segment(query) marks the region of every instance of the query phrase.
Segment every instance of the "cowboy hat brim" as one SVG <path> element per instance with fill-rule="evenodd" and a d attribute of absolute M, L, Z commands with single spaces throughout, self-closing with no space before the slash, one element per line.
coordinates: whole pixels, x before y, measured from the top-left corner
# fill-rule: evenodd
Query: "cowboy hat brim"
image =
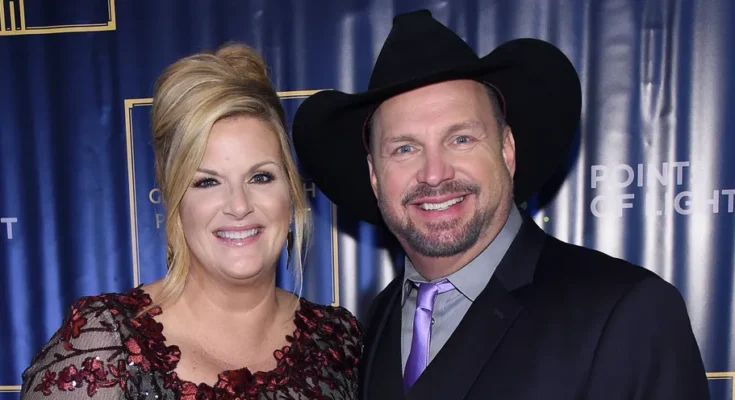
<path fill-rule="evenodd" d="M 360 219 L 378 225 L 382 220 L 370 182 L 363 133 L 366 121 L 382 102 L 391 97 L 429 84 L 458 79 L 469 79 L 491 84 L 499 91 L 506 114 L 505 119 L 513 132 L 516 149 L 516 171 L 514 177 L 514 199 L 519 204 L 527 200 L 543 186 L 566 159 L 579 123 L 581 108 L 581 85 L 573 65 L 558 48 L 542 40 L 524 38 L 506 42 L 487 55 L 466 66 L 432 73 L 357 94 L 349 94 L 335 90 L 321 91 L 306 99 L 298 109 L 293 122 L 293 141 L 299 162 L 305 173 L 333 203 Z"/>

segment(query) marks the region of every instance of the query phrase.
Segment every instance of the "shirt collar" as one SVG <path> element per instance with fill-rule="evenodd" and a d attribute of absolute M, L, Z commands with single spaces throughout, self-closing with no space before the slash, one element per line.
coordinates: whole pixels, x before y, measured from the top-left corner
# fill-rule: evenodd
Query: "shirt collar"
<path fill-rule="evenodd" d="M 502 229 L 491 243 L 476 257 L 466 265 L 446 278 L 469 300 L 473 302 L 487 285 L 518 232 L 522 223 L 522 216 L 514 203 L 508 217 Z M 403 282 L 402 305 L 409 295 L 413 285 L 410 281 L 427 282 L 425 278 L 419 273 L 406 256 Z M 445 279 L 439 278 L 434 281 Z"/>

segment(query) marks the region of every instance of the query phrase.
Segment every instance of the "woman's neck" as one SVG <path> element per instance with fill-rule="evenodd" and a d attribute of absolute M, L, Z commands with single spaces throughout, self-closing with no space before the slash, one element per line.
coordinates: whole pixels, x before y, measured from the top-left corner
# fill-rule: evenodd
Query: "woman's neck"
<path fill-rule="evenodd" d="M 185 319 L 201 325 L 205 329 L 221 329 L 234 334 L 241 332 L 252 338 L 267 336 L 275 324 L 283 323 L 290 318 L 283 318 L 283 299 L 275 285 L 275 275 L 270 279 L 265 279 L 244 285 L 227 284 L 210 278 L 192 271 L 180 297 L 172 307 Z"/>

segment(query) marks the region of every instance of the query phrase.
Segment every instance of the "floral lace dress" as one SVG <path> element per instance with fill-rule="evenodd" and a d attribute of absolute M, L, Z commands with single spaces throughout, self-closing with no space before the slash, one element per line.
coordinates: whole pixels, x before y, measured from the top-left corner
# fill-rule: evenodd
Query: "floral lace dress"
<path fill-rule="evenodd" d="M 25 399 L 49 397 L 63 399 L 93 398 L 98 399 L 275 399 L 353 399 L 357 397 L 357 367 L 362 351 L 362 330 L 354 316 L 344 308 L 318 305 L 301 298 L 294 320 L 296 328 L 292 336 L 287 337 L 288 345 L 274 352 L 278 364 L 272 371 L 251 373 L 247 368 L 222 372 L 213 386 L 192 383 L 178 378 L 175 370 L 181 354 L 177 345 L 167 346 L 163 334 L 163 325 L 154 319 L 162 310 L 155 306 L 136 318 L 151 302 L 150 297 L 138 287 L 122 294 L 106 294 L 82 298 L 73 305 L 62 326 L 34 358 L 31 365 L 23 374 L 21 397 Z"/>

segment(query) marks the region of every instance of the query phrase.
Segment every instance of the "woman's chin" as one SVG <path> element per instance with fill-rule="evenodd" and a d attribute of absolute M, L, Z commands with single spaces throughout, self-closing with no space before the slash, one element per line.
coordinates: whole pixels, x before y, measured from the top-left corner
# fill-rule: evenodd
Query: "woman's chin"
<path fill-rule="evenodd" d="M 265 277 L 268 274 L 264 268 L 253 268 L 252 265 L 248 266 L 239 267 L 230 265 L 228 268 L 221 270 L 221 274 L 229 281 L 233 283 L 240 283 L 247 284 Z"/>

